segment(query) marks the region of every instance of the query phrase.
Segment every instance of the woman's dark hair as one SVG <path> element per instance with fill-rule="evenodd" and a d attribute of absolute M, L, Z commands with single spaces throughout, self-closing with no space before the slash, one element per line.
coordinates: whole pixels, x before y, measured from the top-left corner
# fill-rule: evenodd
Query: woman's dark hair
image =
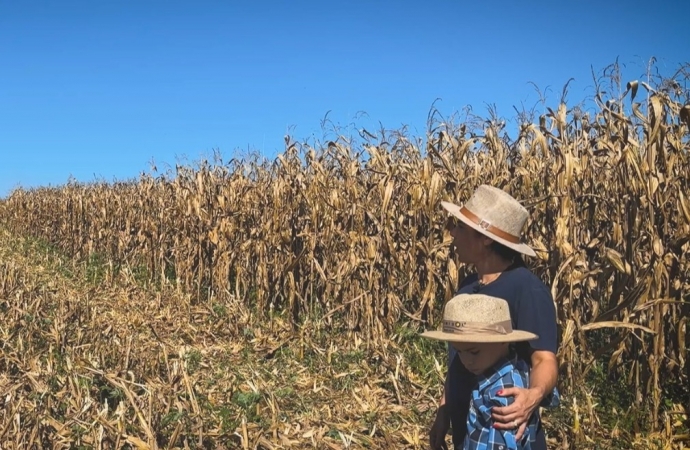
<path fill-rule="evenodd" d="M 507 261 L 511 261 L 511 268 L 522 267 L 526 266 L 523 259 L 522 260 L 522 255 L 518 252 L 510 248 L 495 241 L 493 241 L 490 246 L 490 248 L 493 252 L 497 254 L 503 259 Z"/>

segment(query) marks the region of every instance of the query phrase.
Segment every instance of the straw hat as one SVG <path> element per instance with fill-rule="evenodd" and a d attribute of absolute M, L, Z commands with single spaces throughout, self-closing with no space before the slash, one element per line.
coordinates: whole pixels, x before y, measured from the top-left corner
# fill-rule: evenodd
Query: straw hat
<path fill-rule="evenodd" d="M 537 339 L 538 336 L 532 333 L 520 330 L 513 330 L 508 304 L 505 300 L 495 297 L 479 294 L 460 294 L 449 300 L 444 309 L 443 325 L 442 330 L 424 332 L 421 336 L 433 339 L 454 342 L 485 343 L 497 343 L 527 341 Z"/>
<path fill-rule="evenodd" d="M 518 252 L 530 256 L 536 256 L 535 252 L 527 245 L 521 242 L 522 230 L 529 216 L 528 211 L 515 199 L 503 190 L 487 185 L 480 185 L 467 202 L 462 207 L 449 202 L 441 202 L 442 206 L 451 214 L 472 228 L 501 244 Z"/>

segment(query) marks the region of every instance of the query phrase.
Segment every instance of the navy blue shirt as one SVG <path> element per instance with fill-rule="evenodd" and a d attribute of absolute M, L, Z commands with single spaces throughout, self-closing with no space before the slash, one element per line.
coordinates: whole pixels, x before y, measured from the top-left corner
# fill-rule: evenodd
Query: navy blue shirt
<path fill-rule="evenodd" d="M 494 281 L 483 286 L 479 285 L 477 274 L 470 275 L 463 280 L 457 294 L 465 294 L 478 293 L 505 299 L 509 306 L 513 328 L 538 334 L 538 339 L 515 344 L 515 349 L 519 358 L 531 364 L 531 351 L 536 350 L 547 350 L 556 354 L 558 343 L 555 306 L 550 292 L 546 285 L 526 267 L 515 267 L 504 272 Z M 454 348 L 449 345 L 449 384 L 446 396 L 446 404 L 451 417 L 454 445 L 461 449 L 466 432 L 466 424 L 471 394 L 476 385 L 476 377 L 464 368 Z M 543 428 L 539 425 L 533 450 L 546 450 L 546 442 Z"/>

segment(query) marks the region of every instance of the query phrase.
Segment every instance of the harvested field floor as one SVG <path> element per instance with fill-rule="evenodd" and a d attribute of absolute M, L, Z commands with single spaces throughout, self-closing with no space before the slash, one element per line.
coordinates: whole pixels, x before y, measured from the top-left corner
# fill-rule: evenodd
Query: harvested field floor
<path fill-rule="evenodd" d="M 244 301 L 204 299 L 178 292 L 172 287 L 163 290 L 148 288 L 137 273 L 121 269 L 116 275 L 108 264 L 96 261 L 77 263 L 36 240 L 13 236 L 0 228 L 0 307 L 2 311 L 0 355 L 0 448 L 118 448 L 237 448 L 241 449 L 318 448 L 426 448 L 426 434 L 438 398 L 444 366 L 444 345 L 430 343 L 417 337 L 418 330 L 405 323 L 385 342 L 368 342 L 327 319 L 315 324 L 305 324 L 296 332 L 284 317 L 260 318 Z M 650 448 L 652 441 L 588 421 L 588 414 L 580 413 L 580 433 L 573 431 L 574 409 L 566 394 L 563 408 L 544 415 L 553 448 Z"/>

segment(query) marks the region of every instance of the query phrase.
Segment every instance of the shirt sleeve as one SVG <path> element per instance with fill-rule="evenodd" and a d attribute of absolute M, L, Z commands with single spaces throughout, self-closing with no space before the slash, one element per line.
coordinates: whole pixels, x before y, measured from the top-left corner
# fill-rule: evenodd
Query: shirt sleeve
<path fill-rule="evenodd" d="M 507 406 L 514 402 L 514 397 L 503 397 L 498 395 L 499 390 L 522 385 L 521 381 L 514 384 L 511 380 L 513 376 L 507 376 L 503 378 L 502 383 L 493 385 L 484 392 L 483 398 L 484 410 L 482 414 L 490 428 L 489 440 L 489 444 L 488 448 L 492 450 L 518 450 L 518 445 L 514 434 L 516 430 L 500 430 L 492 428 L 493 419 L 491 419 L 491 408 L 498 406 Z"/>
<path fill-rule="evenodd" d="M 549 290 L 540 280 L 527 287 L 523 291 L 516 308 L 516 328 L 525 331 L 531 332 L 537 334 L 538 339 L 528 342 L 529 346 L 534 350 L 547 350 L 556 353 L 558 344 L 558 337 L 556 321 L 556 313 L 553 299 Z"/>
<path fill-rule="evenodd" d="M 514 397 L 507 397 L 499 396 L 498 392 L 504 389 L 515 387 L 522 387 L 522 383 L 519 379 L 515 380 L 512 372 L 507 374 L 489 386 L 484 389 L 480 396 L 479 391 L 475 390 L 472 397 L 472 402 L 478 418 L 484 426 L 490 427 L 493 423 L 490 410 L 494 407 L 502 407 L 510 405 L 514 401 Z"/>
<path fill-rule="evenodd" d="M 513 401 L 513 397 L 502 397 L 497 395 L 498 391 L 512 386 L 513 385 L 497 384 L 486 389 L 481 397 L 473 397 L 474 406 L 478 416 L 485 425 L 490 426 L 492 423 L 491 411 L 492 407 L 500 407 L 507 406 Z"/>

